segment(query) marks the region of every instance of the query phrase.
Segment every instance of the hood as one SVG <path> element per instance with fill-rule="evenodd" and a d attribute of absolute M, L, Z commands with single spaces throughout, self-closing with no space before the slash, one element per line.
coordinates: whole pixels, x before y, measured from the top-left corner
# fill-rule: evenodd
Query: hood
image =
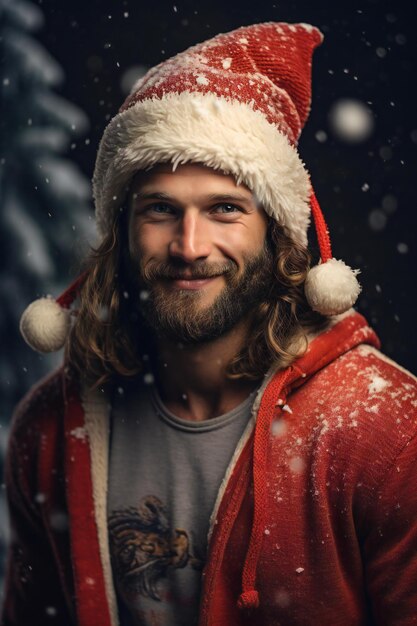
<path fill-rule="evenodd" d="M 367 343 L 379 349 L 380 343 L 374 331 L 369 327 L 364 317 L 352 310 L 334 321 L 329 329 L 313 337 L 309 337 L 309 344 L 304 354 L 293 362 L 289 367 L 271 372 L 260 390 L 254 406 L 257 416 L 253 438 L 253 462 L 252 469 L 253 477 L 254 509 L 251 533 L 242 574 L 242 592 L 237 603 L 240 609 L 252 609 L 259 606 L 259 597 L 256 588 L 256 572 L 267 515 L 267 486 L 264 479 L 267 466 L 267 456 L 272 422 L 278 407 L 285 406 L 287 396 L 295 389 L 302 385 L 317 372 L 359 344 Z"/>
<path fill-rule="evenodd" d="M 377 348 L 381 347 L 380 342 L 376 334 L 363 316 L 352 309 L 346 313 L 332 319 L 331 324 L 326 330 L 318 334 L 308 336 L 308 347 L 304 354 L 291 364 L 289 369 L 293 368 L 293 374 L 290 378 L 290 388 L 297 386 L 346 352 L 363 343 L 369 344 Z"/>

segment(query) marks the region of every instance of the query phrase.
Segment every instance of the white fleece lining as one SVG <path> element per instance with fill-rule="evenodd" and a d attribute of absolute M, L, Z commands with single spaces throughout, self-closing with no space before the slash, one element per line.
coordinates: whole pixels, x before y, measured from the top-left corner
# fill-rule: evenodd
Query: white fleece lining
<path fill-rule="evenodd" d="M 110 412 L 110 405 L 106 395 L 98 391 L 85 391 L 82 395 L 82 402 L 85 418 L 85 425 L 88 435 L 91 457 L 91 471 L 95 516 L 98 535 L 100 554 L 112 626 L 119 626 L 117 603 L 112 574 L 110 556 L 107 523 L 108 458 L 109 452 Z"/>
<path fill-rule="evenodd" d="M 107 127 L 100 143 L 93 180 L 93 190 L 95 199 L 98 230 L 102 234 L 107 233 L 114 214 L 124 202 L 129 184 L 136 171 L 149 168 L 157 163 L 172 162 L 174 168 L 180 164 L 188 162 L 198 162 L 235 176 L 237 183 L 245 183 L 259 200 L 267 213 L 286 227 L 295 240 L 303 245 L 307 245 L 307 230 L 310 219 L 309 195 L 311 187 L 308 174 L 295 147 L 291 146 L 286 136 L 274 125 L 268 122 L 262 113 L 250 105 L 210 94 L 200 94 L 186 91 L 179 94 L 170 93 L 160 99 L 154 98 L 139 102 L 114 117 Z"/>

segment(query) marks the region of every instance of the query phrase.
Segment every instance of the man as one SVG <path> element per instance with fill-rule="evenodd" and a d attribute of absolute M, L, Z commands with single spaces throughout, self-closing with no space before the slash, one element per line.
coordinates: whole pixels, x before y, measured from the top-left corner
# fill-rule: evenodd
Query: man
<path fill-rule="evenodd" d="M 295 146 L 309 110 L 311 57 L 322 35 L 312 26 L 267 23 L 242 28 L 192 48 L 154 68 L 140 80 L 102 138 L 94 178 L 97 218 L 102 240 L 81 277 L 56 302 L 48 298 L 32 304 L 22 318 L 22 332 L 36 349 L 53 349 L 66 342 L 66 365 L 30 393 L 16 412 L 9 448 L 7 478 L 13 532 L 3 624 L 192 625 L 417 624 L 416 379 L 378 352 L 378 338 L 352 307 L 360 290 L 353 270 L 333 259 L 326 225 Z M 311 212 L 315 224 L 322 263 L 310 270 L 306 233 Z M 80 302 L 68 340 L 68 307 L 77 294 Z"/>

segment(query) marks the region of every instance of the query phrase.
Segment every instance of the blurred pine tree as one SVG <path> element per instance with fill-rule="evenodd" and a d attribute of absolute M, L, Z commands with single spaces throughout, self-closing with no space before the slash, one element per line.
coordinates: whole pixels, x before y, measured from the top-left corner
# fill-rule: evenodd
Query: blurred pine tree
<path fill-rule="evenodd" d="M 0 418 L 0 460 L 3 465 L 10 416 L 14 405 L 30 386 L 57 363 L 61 355 L 45 356 L 34 353 L 19 337 L 19 319 L 24 308 L 37 297 L 50 293 L 57 295 L 68 284 L 76 270 L 77 261 L 94 237 L 90 183 L 76 165 L 65 157 L 74 138 L 86 132 L 89 126 L 87 117 L 81 110 L 53 92 L 64 80 L 63 70 L 48 53 L 31 35 L 43 25 L 43 15 L 39 7 L 25 0 L 0 0 L 0 47 L 2 63 L 1 75 L 0 162 L 0 321 L 1 341 L 0 362 L 0 388 L 2 399 Z M 3 483 L 0 495 L 0 554 L 7 543 L 7 517 Z"/>

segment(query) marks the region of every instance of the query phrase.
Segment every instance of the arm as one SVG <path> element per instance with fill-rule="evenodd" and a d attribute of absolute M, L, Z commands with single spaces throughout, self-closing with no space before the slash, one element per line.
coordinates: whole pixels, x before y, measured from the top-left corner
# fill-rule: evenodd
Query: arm
<path fill-rule="evenodd" d="M 417 435 L 406 441 L 402 449 L 390 466 L 374 495 L 369 524 L 370 531 L 364 543 L 364 554 L 365 574 L 372 614 L 377 626 L 409 626 L 417 624 Z"/>
<path fill-rule="evenodd" d="M 41 504 L 50 495 L 39 493 L 37 482 L 37 461 L 41 452 L 42 430 L 36 417 L 40 403 L 36 400 L 23 401 L 14 418 L 7 451 L 5 473 L 11 532 L 8 556 L 1 626 L 43 626 L 47 624 L 65 626 L 75 623 L 70 614 L 68 598 L 65 597 L 63 580 L 64 576 L 55 553 L 57 547 L 52 545 L 45 520 L 41 513 Z"/>

